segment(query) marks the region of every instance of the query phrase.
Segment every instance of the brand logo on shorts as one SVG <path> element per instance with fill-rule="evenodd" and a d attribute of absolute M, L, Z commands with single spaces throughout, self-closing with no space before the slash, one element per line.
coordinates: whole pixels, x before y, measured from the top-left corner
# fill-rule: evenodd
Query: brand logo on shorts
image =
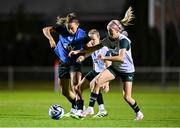
<path fill-rule="evenodd" d="M 132 80 L 134 78 L 131 76 L 129 76 L 129 79 Z"/>

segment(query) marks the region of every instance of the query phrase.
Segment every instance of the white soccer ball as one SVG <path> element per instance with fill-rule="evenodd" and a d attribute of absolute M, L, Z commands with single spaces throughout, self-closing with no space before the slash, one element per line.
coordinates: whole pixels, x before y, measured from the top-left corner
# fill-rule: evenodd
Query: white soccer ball
<path fill-rule="evenodd" d="M 49 116 L 53 119 L 58 120 L 64 116 L 64 110 L 60 105 L 56 104 L 51 106 L 50 105 L 49 112 Z"/>

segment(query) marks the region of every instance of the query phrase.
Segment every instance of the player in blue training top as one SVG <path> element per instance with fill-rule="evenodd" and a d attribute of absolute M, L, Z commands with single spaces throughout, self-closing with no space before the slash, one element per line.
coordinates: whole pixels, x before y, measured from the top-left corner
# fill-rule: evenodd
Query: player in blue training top
<path fill-rule="evenodd" d="M 117 20 L 111 20 L 107 26 L 108 34 L 108 36 L 102 40 L 101 44 L 95 46 L 91 48 L 87 48 L 84 52 L 87 54 L 89 54 L 98 49 L 104 46 L 108 46 L 110 53 L 111 51 L 111 56 L 99 56 L 100 61 L 101 60 L 105 60 L 112 61 L 112 64 L 102 72 L 99 74 L 97 79 L 96 80 L 95 85 L 91 93 L 89 104 L 90 107 L 94 107 L 95 102 L 97 99 L 99 92 L 99 91 L 104 83 L 114 80 L 116 77 L 120 77 L 123 83 L 123 96 L 126 102 L 131 106 L 134 111 L 136 115 L 135 120 L 142 120 L 144 116 L 139 107 L 137 103 L 132 97 L 132 86 L 135 69 L 131 53 L 131 41 L 125 36 L 121 34 L 124 29 L 123 25 L 124 26 L 128 26 L 130 21 L 134 18 L 131 6 L 127 11 L 124 18 L 121 21 Z M 77 58 L 79 59 L 77 61 L 81 62 L 81 58 Z M 84 115 L 85 115 L 89 114 L 86 111 Z M 73 54 L 75 53 L 70 53 Z"/>
<path fill-rule="evenodd" d="M 59 70 L 58 68 L 59 80 L 59 84 L 61 88 L 62 93 L 69 101 L 72 105 L 72 107 L 70 111 L 70 113 L 75 113 L 77 108 L 78 109 L 84 109 L 82 108 L 78 108 L 77 102 L 79 103 L 83 102 L 82 100 L 78 101 L 76 101 L 76 95 L 74 90 L 74 86 L 78 84 L 81 79 L 81 64 L 76 62 L 76 59 L 80 56 L 78 55 L 74 55 L 70 57 L 68 55 L 71 50 L 76 50 L 83 49 L 85 45 L 87 34 L 86 36 L 86 32 L 79 27 L 79 22 L 75 13 L 71 13 L 64 17 L 57 17 L 57 21 L 55 26 L 50 26 L 43 28 L 43 32 L 45 36 L 49 39 L 49 41 L 51 48 L 54 48 L 54 51 L 58 57 L 60 61 Z M 57 45 L 52 35 L 53 32 L 58 34 L 59 35 L 59 39 L 57 43 Z"/>

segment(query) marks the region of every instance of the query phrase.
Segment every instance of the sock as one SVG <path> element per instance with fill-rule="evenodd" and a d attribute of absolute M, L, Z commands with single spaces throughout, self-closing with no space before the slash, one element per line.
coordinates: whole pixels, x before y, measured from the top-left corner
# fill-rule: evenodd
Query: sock
<path fill-rule="evenodd" d="M 77 110 L 73 108 L 71 108 L 70 111 L 72 113 L 76 113 Z"/>
<path fill-rule="evenodd" d="M 99 111 L 105 111 L 105 109 L 104 104 L 100 104 L 99 107 Z"/>
<path fill-rule="evenodd" d="M 136 102 L 132 105 L 130 105 L 134 111 L 135 113 L 136 111 L 136 113 L 140 111 L 140 110 Z"/>
<path fill-rule="evenodd" d="M 98 105 L 104 104 L 102 93 L 99 93 L 97 99 L 97 101 Z"/>
<path fill-rule="evenodd" d="M 90 98 L 89 105 L 90 107 L 94 107 L 96 99 L 97 99 L 98 95 L 99 94 L 91 93 Z"/>
<path fill-rule="evenodd" d="M 88 112 L 92 114 L 94 114 L 94 108 L 89 106 L 87 109 Z"/>
<path fill-rule="evenodd" d="M 77 100 L 77 110 L 83 110 L 84 102 L 84 100 Z"/>
<path fill-rule="evenodd" d="M 73 109 L 77 109 L 77 106 L 76 99 L 70 99 L 72 100 L 68 100 L 71 102 L 72 106 Z"/>

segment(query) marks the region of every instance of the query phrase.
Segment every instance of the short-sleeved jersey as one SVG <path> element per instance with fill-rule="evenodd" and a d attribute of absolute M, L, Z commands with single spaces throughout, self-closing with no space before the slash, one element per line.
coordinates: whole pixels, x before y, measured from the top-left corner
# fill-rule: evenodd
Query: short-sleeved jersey
<path fill-rule="evenodd" d="M 125 58 L 124 56 L 124 61 L 123 63 L 115 61 L 114 62 L 113 60 L 111 65 L 116 69 L 121 72 L 126 73 L 131 73 L 135 71 L 134 65 L 131 53 L 131 41 L 125 36 L 121 34 L 120 33 L 119 40 L 110 40 L 109 37 L 107 37 L 102 40 L 102 44 L 103 46 L 107 46 L 111 55 L 113 56 L 117 56 L 119 54 L 119 50 L 123 49 L 122 48 L 120 45 L 124 40 L 127 44 L 128 41 L 128 48 L 126 49 Z"/>
<path fill-rule="evenodd" d="M 91 54 L 92 59 L 94 64 L 94 70 L 99 73 L 100 72 L 101 72 L 106 68 L 105 65 L 104 61 L 97 59 L 97 58 L 100 54 L 104 56 L 106 56 L 107 52 L 108 52 L 108 48 L 104 46 L 105 47 L 100 48 L 102 49 L 97 50 Z"/>
<path fill-rule="evenodd" d="M 62 63 L 72 64 L 76 63 L 76 59 L 78 58 L 78 55 L 73 55 L 72 57 L 68 57 L 69 52 L 72 50 L 76 50 L 83 49 L 84 47 L 86 36 L 86 32 L 80 28 L 79 27 L 74 35 L 73 35 L 68 32 L 65 26 L 57 26 L 55 27 L 54 28 L 55 32 L 59 34 L 59 40 L 54 50 L 56 54 Z"/>

